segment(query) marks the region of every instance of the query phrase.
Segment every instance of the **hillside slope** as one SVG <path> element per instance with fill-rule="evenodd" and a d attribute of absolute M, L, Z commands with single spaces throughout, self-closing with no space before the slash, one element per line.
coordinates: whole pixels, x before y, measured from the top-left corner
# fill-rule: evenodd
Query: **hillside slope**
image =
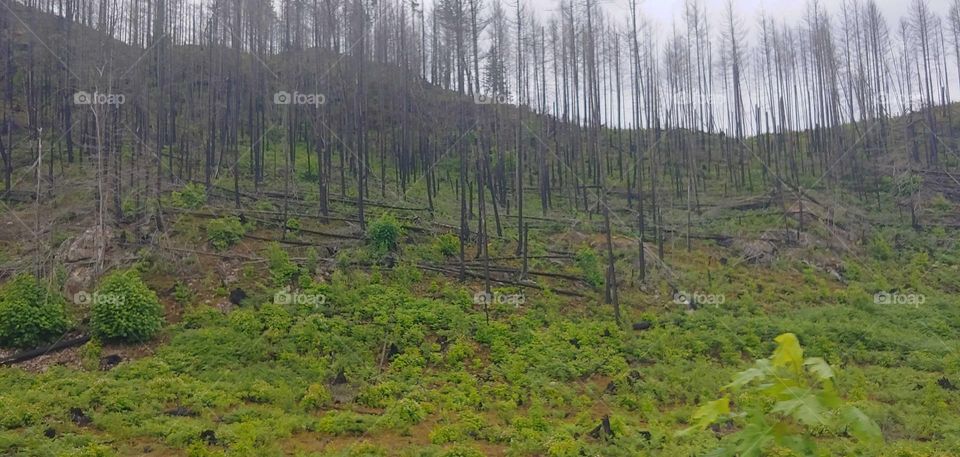
<path fill-rule="evenodd" d="M 60 65 L 24 28 L 8 21 L 15 37 L 16 102 L 2 107 L 14 124 L 3 136 L 12 153 L 14 184 L 0 204 L 0 313 L 22 303 L 14 278 L 38 276 L 48 293 L 31 302 L 64 301 L 70 323 L 27 355 L 34 345 L 0 348 L 0 455 L 297 456 L 698 456 L 753 436 L 767 455 L 803 455 L 790 437 L 808 437 L 818 449 L 808 455 L 951 456 L 960 448 L 960 245 L 956 175 L 950 165 L 935 169 L 910 161 L 910 144 L 895 135 L 880 157 L 856 149 L 831 172 L 820 169 L 801 132 L 792 138 L 802 159 L 793 176 L 787 162 L 750 161 L 748 179 L 735 178 L 736 143 L 727 137 L 675 129 L 631 131 L 591 128 L 504 105 L 476 105 L 472 98 L 402 78 L 397 68 L 370 64 L 364 124 L 357 120 L 349 73 L 337 73 L 323 108 L 286 109 L 263 103 L 282 87 L 250 53 L 241 56 L 244 77 L 227 80 L 229 51 L 170 46 L 169 86 L 151 86 L 156 67 L 137 65 L 138 50 L 114 41 L 114 61 L 116 86 L 132 96 L 118 110 L 66 107 L 77 122 L 75 159 L 68 159 L 66 128 L 30 112 L 58 112 L 54 101 L 35 111 L 25 90 L 32 45 L 38 70 Z M 799 421 L 758 392 L 725 388 L 737 375 L 776 351 L 779 334 L 796 334 L 806 357 L 820 357 L 832 368 L 837 397 L 878 425 L 883 438 L 870 437 L 833 408 L 795 407 Z M 153 306 L 152 293 L 162 308 L 157 328 L 138 339 L 111 334 L 108 317 Z M 299 82 L 328 79 L 320 68 L 343 57 L 309 52 L 266 67 L 300 72 Z M 50 43 L 75 42 L 78 60 L 106 38 L 79 26 L 68 35 L 42 35 Z M 696 409 L 726 395 L 732 412 L 683 436 L 677 433 L 696 423 Z M 13 4 L 26 23 L 51 25 L 57 20 Z M 609 292 L 611 257 L 619 303 L 619 323 Z M 764 138 L 750 138 L 742 151 L 763 154 Z M 891 132 L 905 131 L 909 116 L 891 120 Z M 135 279 L 111 280 L 117 271 L 141 278 L 149 293 Z M 38 138 L 29 131 L 33 123 L 46 126 Z M 35 168 L 37 150 L 50 154 Z M 101 304 L 120 304 L 97 315 Z"/>

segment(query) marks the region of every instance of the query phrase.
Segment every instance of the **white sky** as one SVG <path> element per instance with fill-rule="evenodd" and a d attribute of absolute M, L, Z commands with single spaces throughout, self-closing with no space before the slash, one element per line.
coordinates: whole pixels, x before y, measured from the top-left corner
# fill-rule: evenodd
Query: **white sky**
<path fill-rule="evenodd" d="M 801 21 L 810 0 L 733 0 L 735 12 L 745 26 L 754 26 L 761 11 L 767 11 L 771 17 L 785 21 L 793 26 Z M 679 24 L 682 20 L 684 0 L 639 0 L 639 11 L 663 30 L 667 30 L 675 19 Z M 900 19 L 908 17 L 911 4 L 915 0 L 875 0 L 892 31 Z M 555 13 L 559 8 L 560 0 L 521 0 L 526 6 L 544 17 Z M 629 0 L 599 0 L 602 7 L 611 14 L 627 21 Z M 710 17 L 716 20 L 722 19 L 728 0 L 702 0 Z M 944 19 L 947 15 L 950 4 L 955 0 L 926 0 L 932 12 Z M 822 7 L 832 14 L 838 14 L 845 0 L 818 0 Z M 508 7 L 517 0 L 499 0 Z M 437 0 L 417 0 L 421 3 L 431 5 Z M 272 0 L 275 5 L 279 6 L 280 0 Z M 484 0 L 485 6 L 489 6 L 490 0 Z"/>
<path fill-rule="evenodd" d="M 746 25 L 754 25 L 761 11 L 767 11 L 770 16 L 795 24 L 801 20 L 808 5 L 808 0 L 734 0 L 734 11 Z M 650 19 L 664 27 L 668 26 L 675 18 L 679 23 L 682 19 L 684 0 L 640 0 L 639 9 Z M 875 0 L 891 28 L 903 17 L 907 17 L 912 0 Z M 728 0 L 702 0 L 712 18 L 722 18 Z M 628 0 L 601 0 L 601 4 L 608 12 L 628 11 Z M 558 0 L 527 0 L 530 7 L 538 11 L 549 11 L 557 8 Z M 942 17 L 946 16 L 951 0 L 928 0 L 931 10 Z M 820 4 L 830 13 L 839 13 L 843 0 L 820 0 Z"/>
<path fill-rule="evenodd" d="M 790 24 L 797 24 L 802 18 L 809 2 L 804 0 L 734 0 L 734 12 L 748 25 L 754 24 L 761 11 L 766 11 L 770 16 L 785 20 Z M 656 22 L 669 25 L 675 18 L 678 22 L 682 19 L 684 0 L 649 0 L 640 4 L 641 11 Z M 890 25 L 892 25 L 907 14 L 912 0 L 877 0 L 877 3 Z M 726 0 L 702 0 L 712 18 L 722 18 L 727 4 Z M 822 0 L 818 2 L 829 12 L 838 13 L 842 4 L 842 0 Z M 942 15 L 946 14 L 950 0 L 934 0 L 929 2 L 932 9 Z M 627 0 L 614 0 L 604 3 L 610 12 L 620 9 L 627 10 Z M 552 0 L 530 0 L 538 4 L 549 4 Z"/>

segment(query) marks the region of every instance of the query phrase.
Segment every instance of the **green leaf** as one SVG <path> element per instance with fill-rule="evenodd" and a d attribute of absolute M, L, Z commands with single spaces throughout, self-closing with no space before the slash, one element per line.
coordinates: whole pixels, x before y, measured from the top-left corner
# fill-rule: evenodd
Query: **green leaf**
<path fill-rule="evenodd" d="M 817 357 L 806 358 L 804 363 L 809 371 L 821 381 L 834 378 L 834 373 L 832 369 L 824 359 Z"/>
<path fill-rule="evenodd" d="M 831 383 L 827 382 L 823 389 L 817 395 L 820 402 L 825 408 L 833 410 L 840 408 L 843 402 Z"/>
<path fill-rule="evenodd" d="M 848 406 L 841 411 L 841 418 L 851 434 L 859 440 L 866 442 L 883 441 L 882 431 L 876 423 L 856 407 Z"/>
<path fill-rule="evenodd" d="M 697 409 L 694 413 L 692 417 L 694 421 L 693 425 L 676 433 L 675 436 L 684 436 L 694 431 L 702 429 L 717 421 L 721 417 L 730 414 L 729 398 L 725 396 L 720 399 L 708 402 Z"/>
<path fill-rule="evenodd" d="M 763 359 L 756 361 L 755 366 L 739 373 L 735 376 L 733 381 L 725 386 L 724 389 L 737 389 L 746 385 L 755 380 L 766 378 L 770 373 L 771 369 L 769 360 Z"/>
<path fill-rule="evenodd" d="M 778 345 L 772 357 L 772 363 L 774 367 L 785 367 L 794 371 L 795 373 L 800 374 L 803 363 L 803 351 L 795 334 L 791 333 L 785 333 L 778 336 L 775 340 Z"/>
<path fill-rule="evenodd" d="M 771 411 L 775 413 L 781 413 L 789 416 L 804 424 L 811 425 L 823 425 L 827 424 L 828 411 L 822 405 L 816 395 L 808 393 L 790 400 L 781 401 L 776 403 Z"/>
<path fill-rule="evenodd" d="M 713 450 L 703 455 L 703 457 L 734 457 L 735 455 L 732 449 L 725 448 L 721 447 Z"/>
<path fill-rule="evenodd" d="M 738 433 L 738 442 L 734 454 L 743 457 L 760 457 L 764 448 L 772 441 L 774 440 L 773 427 L 771 427 L 763 420 L 762 416 L 759 416 L 745 427 L 742 431 Z"/>
<path fill-rule="evenodd" d="M 799 456 L 812 456 L 816 455 L 816 446 L 814 441 L 804 436 L 793 435 L 784 433 L 776 436 L 776 441 L 778 445 L 791 450 Z"/>

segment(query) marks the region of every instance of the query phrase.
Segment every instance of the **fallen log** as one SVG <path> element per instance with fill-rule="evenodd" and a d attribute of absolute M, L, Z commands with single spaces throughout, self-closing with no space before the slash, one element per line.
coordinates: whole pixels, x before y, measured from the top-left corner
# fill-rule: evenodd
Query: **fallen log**
<path fill-rule="evenodd" d="M 171 251 L 182 252 L 197 255 L 209 256 L 227 259 L 248 261 L 249 262 L 260 262 L 268 260 L 263 258 L 233 254 L 226 254 L 208 251 L 194 250 L 192 249 L 180 248 L 168 245 L 163 245 L 161 249 L 173 250 Z"/>
<path fill-rule="evenodd" d="M 288 239 L 276 238 L 262 237 L 249 234 L 245 234 L 244 238 L 252 239 L 257 241 L 276 242 L 282 244 L 297 246 L 327 246 L 324 243 L 305 241 L 287 238 Z M 358 239 L 356 238 L 343 238 L 346 239 Z"/>
<path fill-rule="evenodd" d="M 26 361 L 49 353 L 84 344 L 90 340 L 90 336 L 84 335 L 72 339 L 59 341 L 46 346 L 42 346 L 37 348 L 16 353 L 4 359 L 0 360 L 0 365 L 7 365 Z"/>
<path fill-rule="evenodd" d="M 547 290 L 547 288 L 536 284 L 516 281 L 505 279 L 490 277 L 489 280 L 497 283 L 521 287 L 525 287 L 538 290 Z M 453 270 L 425 264 L 418 264 L 417 266 L 422 269 L 450 275 L 458 275 L 460 270 Z M 585 297 L 585 295 L 573 291 L 558 289 L 549 289 L 553 292 L 560 295 L 579 297 Z M 474 272 L 469 270 L 465 270 L 465 275 L 476 279 L 483 279 L 487 277 L 480 273 Z"/>
<path fill-rule="evenodd" d="M 577 276 L 559 273 L 536 271 L 528 270 L 526 274 L 537 276 L 549 277 L 558 279 L 562 279 L 572 281 L 588 284 L 585 279 Z M 522 271 L 518 269 L 494 265 L 490 265 L 488 269 L 492 272 L 505 273 L 514 273 L 518 274 Z M 458 267 L 458 265 L 447 265 L 445 266 L 452 269 Z M 469 262 L 470 265 L 475 267 L 477 262 Z"/>
<path fill-rule="evenodd" d="M 527 259 L 571 259 L 576 256 L 570 255 L 539 255 L 537 256 L 528 256 Z M 524 257 L 516 256 L 511 256 L 507 257 L 491 257 L 486 260 L 493 261 L 518 260 L 522 260 Z M 479 263 L 483 261 L 483 259 L 475 260 L 467 261 L 468 264 L 473 263 Z"/>

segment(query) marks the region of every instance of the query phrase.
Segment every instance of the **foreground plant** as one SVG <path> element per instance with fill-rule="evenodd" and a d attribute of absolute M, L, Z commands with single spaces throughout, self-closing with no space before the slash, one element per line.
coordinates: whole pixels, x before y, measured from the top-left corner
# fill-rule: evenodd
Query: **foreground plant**
<path fill-rule="evenodd" d="M 739 418 L 746 422 L 746 427 L 727 438 L 729 443 L 707 455 L 716 457 L 729 456 L 751 457 L 763 455 L 764 450 L 774 446 L 790 449 L 799 455 L 817 455 L 813 433 L 828 430 L 845 431 L 863 442 L 879 442 L 883 439 L 879 427 L 859 409 L 843 402 L 833 384 L 834 372 L 824 359 L 815 357 L 803 359 L 803 351 L 795 334 L 785 333 L 776 338 L 777 347 L 771 358 L 756 360 L 754 367 L 740 373 L 723 390 L 737 394 L 745 403 L 744 412 L 732 412 L 729 394 L 703 405 L 696 410 L 693 416 L 694 424 L 676 434 L 682 436 L 717 423 Z"/>

